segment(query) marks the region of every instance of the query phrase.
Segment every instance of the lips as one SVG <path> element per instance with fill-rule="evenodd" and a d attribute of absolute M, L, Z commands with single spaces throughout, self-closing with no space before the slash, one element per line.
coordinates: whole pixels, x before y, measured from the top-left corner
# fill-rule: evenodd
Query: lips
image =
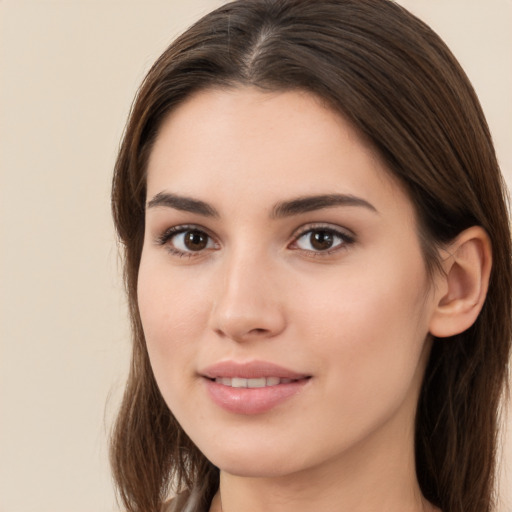
<path fill-rule="evenodd" d="M 215 404 L 232 413 L 245 415 L 260 414 L 271 410 L 299 393 L 310 380 L 309 375 L 296 372 L 270 362 L 256 361 L 241 363 L 230 361 L 224 361 L 209 367 L 200 372 L 204 380 L 209 396 Z"/>
<path fill-rule="evenodd" d="M 239 362 L 229 361 L 224 361 L 208 367 L 201 371 L 201 375 L 210 379 L 223 378 L 240 378 L 249 379 L 268 378 L 275 377 L 281 379 L 298 380 L 309 377 L 308 375 L 296 372 L 273 363 L 262 361 Z"/>

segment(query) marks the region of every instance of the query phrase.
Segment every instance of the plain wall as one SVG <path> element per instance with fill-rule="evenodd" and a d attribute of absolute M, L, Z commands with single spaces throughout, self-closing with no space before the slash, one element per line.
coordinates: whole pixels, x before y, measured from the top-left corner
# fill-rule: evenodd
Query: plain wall
<path fill-rule="evenodd" d="M 116 510 L 107 460 L 106 438 L 122 389 L 129 356 L 129 334 L 115 238 L 110 215 L 109 188 L 116 151 L 134 93 L 149 66 L 174 37 L 200 15 L 222 3 L 217 0 L 0 0 L 0 166 L 0 296 L 0 512 L 104 512 Z M 512 184 L 512 61 L 512 2 L 508 0 L 407 0 L 399 1 L 430 24 L 448 43 L 472 80 L 486 111 L 504 174 Z M 502 512 L 512 512 L 512 441 L 506 443 L 502 479 Z"/>

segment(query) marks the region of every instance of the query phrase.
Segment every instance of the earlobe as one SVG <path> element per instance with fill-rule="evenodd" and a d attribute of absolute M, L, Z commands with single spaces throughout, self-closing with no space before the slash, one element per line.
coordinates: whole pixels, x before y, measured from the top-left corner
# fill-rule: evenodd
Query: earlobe
<path fill-rule="evenodd" d="M 443 261 L 444 274 L 438 276 L 436 281 L 435 306 L 430 323 L 430 333 L 437 337 L 446 337 L 458 334 L 469 328 L 475 321 L 483 306 L 487 292 L 492 264 L 492 251 L 489 238 L 485 230 L 478 226 L 474 226 L 462 232 L 450 245 L 446 250 L 446 256 Z"/>

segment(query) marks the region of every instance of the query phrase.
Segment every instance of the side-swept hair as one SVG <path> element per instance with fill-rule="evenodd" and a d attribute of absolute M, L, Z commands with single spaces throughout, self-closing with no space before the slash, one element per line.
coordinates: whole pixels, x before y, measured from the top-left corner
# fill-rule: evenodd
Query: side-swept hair
<path fill-rule="evenodd" d="M 202 18 L 171 45 L 150 69 L 133 105 L 115 167 L 112 198 L 114 220 L 124 251 L 125 276 L 133 333 L 133 354 L 127 387 L 112 438 L 111 457 L 113 471 L 123 503 L 130 512 L 158 512 L 172 482 L 181 489 L 200 486 L 206 503 L 218 487 L 218 471 L 189 439 L 163 401 L 151 370 L 137 304 L 137 279 L 143 241 L 146 192 L 146 163 L 162 121 L 173 108 L 197 90 L 218 87 L 254 86 L 266 90 L 304 89 L 323 99 L 369 139 L 393 175 L 401 181 L 415 207 L 426 265 L 430 272 L 435 271 L 437 249 L 470 226 L 479 225 L 486 229 L 492 243 L 493 265 L 486 302 L 475 324 L 461 335 L 435 340 L 421 390 L 416 420 L 416 474 L 424 496 L 445 512 L 490 512 L 493 508 L 493 495 L 500 399 L 506 382 L 511 338 L 511 243 L 505 190 L 486 121 L 470 81 L 444 43 L 428 26 L 390 0 L 239 0 L 226 5 Z"/>

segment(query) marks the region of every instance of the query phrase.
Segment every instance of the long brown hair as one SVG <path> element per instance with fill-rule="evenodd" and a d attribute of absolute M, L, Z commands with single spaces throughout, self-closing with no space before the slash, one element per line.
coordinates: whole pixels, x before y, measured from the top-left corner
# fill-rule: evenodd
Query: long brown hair
<path fill-rule="evenodd" d="M 144 234 L 145 174 L 147 159 L 163 119 L 176 106 L 195 91 L 211 87 L 255 86 L 267 90 L 305 89 L 318 96 L 343 115 L 371 141 L 391 172 L 403 183 L 416 209 L 427 269 L 435 269 L 437 247 L 449 241 L 466 228 L 476 224 L 486 229 L 492 242 L 493 266 L 487 299 L 476 323 L 462 334 L 446 339 L 435 339 L 420 396 L 416 421 L 416 474 L 424 496 L 445 512 L 488 512 L 492 510 L 500 398 L 506 382 L 511 335 L 511 244 L 505 191 L 486 121 L 470 82 L 448 48 L 430 28 L 391 0 L 241 0 L 226 5 L 204 17 L 174 42 L 156 62 L 144 80 L 133 106 L 115 167 L 112 197 L 114 220 L 124 250 L 125 274 L 133 332 L 133 353 L 128 383 L 112 439 L 111 456 L 113 472 L 123 503 L 130 512 L 158 512 L 172 482 L 179 488 L 201 487 L 206 504 L 218 486 L 218 471 L 194 446 L 164 403 L 152 374 L 138 310 L 136 284 Z"/>

